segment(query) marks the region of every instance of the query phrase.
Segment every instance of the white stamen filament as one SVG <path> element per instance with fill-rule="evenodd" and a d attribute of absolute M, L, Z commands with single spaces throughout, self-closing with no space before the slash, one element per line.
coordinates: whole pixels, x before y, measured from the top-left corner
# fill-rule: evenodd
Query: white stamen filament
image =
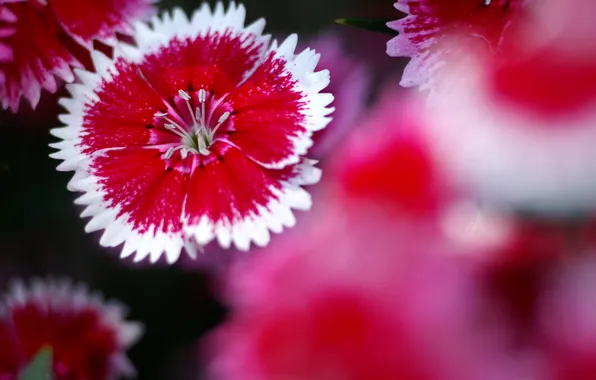
<path fill-rule="evenodd" d="M 211 141 L 213 137 L 218 128 L 227 120 L 230 115 L 230 112 L 225 111 L 220 117 L 218 121 L 218 124 L 210 131 L 211 133 L 210 139 Z"/>
<path fill-rule="evenodd" d="M 186 134 L 187 132 L 188 131 L 170 118 L 168 117 L 168 113 L 163 113 L 165 114 L 159 113 L 155 113 L 154 116 L 163 118 L 169 122 L 171 124 L 166 124 L 163 126 L 167 129 L 174 130 L 173 127 L 177 128 L 181 133 Z"/>
<path fill-rule="evenodd" d="M 163 126 L 167 129 L 171 131 L 182 138 L 186 137 L 187 134 L 186 131 L 180 131 L 176 126 L 172 124 L 167 123 Z"/>
<path fill-rule="evenodd" d="M 182 90 L 179 90 L 179 94 L 181 98 L 185 100 L 187 107 L 192 119 L 193 123 L 193 125 L 197 125 L 198 123 L 197 121 L 198 117 L 195 117 L 196 111 L 196 109 L 194 113 L 192 110 L 192 107 L 190 103 L 191 97 L 188 93 Z"/>
<path fill-rule="evenodd" d="M 166 158 L 164 159 L 170 159 L 173 155 L 174 151 L 175 153 L 176 148 L 172 147 L 170 147 L 166 152 L 164 157 Z"/>
<path fill-rule="evenodd" d="M 485 0 L 485 6 L 489 6 L 492 2 L 492 0 Z"/>
<path fill-rule="evenodd" d="M 201 125 L 204 126 L 206 125 L 206 114 L 205 110 L 206 96 L 206 92 L 204 89 L 200 89 L 198 93 L 198 97 L 199 101 L 201 104 Z"/>

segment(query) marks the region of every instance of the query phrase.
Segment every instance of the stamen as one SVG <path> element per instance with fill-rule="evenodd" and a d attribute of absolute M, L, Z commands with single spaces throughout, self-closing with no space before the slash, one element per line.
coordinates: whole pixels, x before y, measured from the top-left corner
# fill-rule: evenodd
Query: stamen
<path fill-rule="evenodd" d="M 167 112 L 163 113 L 158 112 L 153 115 L 156 117 L 163 117 L 168 115 L 168 113 Z"/>
<path fill-rule="evenodd" d="M 173 156 L 174 152 L 179 148 L 171 147 L 166 151 L 164 158 L 166 159 L 170 159 Z"/>
<path fill-rule="evenodd" d="M 192 108 L 190 103 L 191 97 L 188 93 L 182 90 L 179 90 L 179 94 L 181 98 L 185 100 L 188 110 L 193 122 L 193 126 L 199 125 L 197 120 L 199 119 L 196 114 L 198 109 L 196 109 L 193 113 Z"/>
<path fill-rule="evenodd" d="M 180 127 L 170 123 L 166 123 L 165 125 L 164 123 L 164 127 L 177 135 L 183 138 L 187 135 L 187 131 L 177 128 Z"/>
<path fill-rule="evenodd" d="M 207 144 L 205 140 L 205 138 L 203 134 L 199 133 L 198 135 L 197 133 L 197 143 L 199 152 L 207 148 Z"/>
<path fill-rule="evenodd" d="M 204 89 L 200 89 L 198 93 L 198 96 L 199 102 L 204 103 L 206 100 L 206 90 Z"/>
<path fill-rule="evenodd" d="M 178 92 L 181 98 L 182 98 L 187 101 L 191 99 L 190 95 L 186 92 L 182 90 L 179 90 Z"/>
<path fill-rule="evenodd" d="M 201 118 L 201 110 L 197 107 L 195 110 L 195 120 L 200 120 Z"/>
<path fill-rule="evenodd" d="M 492 0 L 485 0 L 485 6 L 489 6 L 492 2 Z"/>
<path fill-rule="evenodd" d="M 231 113 L 227 111 L 223 113 L 218 120 L 218 124 L 211 130 L 211 140 L 215 134 L 215 133 L 220 126 L 229 118 L 230 114 Z"/>
<path fill-rule="evenodd" d="M 187 148 L 182 148 L 180 154 L 181 152 L 181 156 L 183 160 L 184 159 L 188 156 L 188 152 L 189 152 Z"/>
<path fill-rule="evenodd" d="M 161 117 L 170 122 L 170 124 L 166 124 L 163 126 L 167 129 L 174 131 L 174 127 L 178 129 L 179 132 L 185 135 L 189 132 L 188 131 L 176 122 L 169 118 L 167 113 L 163 114 L 160 113 L 156 113 L 155 116 L 157 117 Z"/>
<path fill-rule="evenodd" d="M 202 126 L 206 126 L 206 117 L 205 106 L 207 94 L 205 89 L 200 89 L 198 93 L 198 97 L 199 101 L 201 104 L 201 112 L 200 116 L 201 116 L 200 120 Z"/>

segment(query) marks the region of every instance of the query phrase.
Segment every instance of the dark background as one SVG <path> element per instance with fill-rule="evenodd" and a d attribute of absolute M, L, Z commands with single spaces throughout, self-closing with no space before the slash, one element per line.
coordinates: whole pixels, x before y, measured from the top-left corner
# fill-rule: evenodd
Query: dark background
<path fill-rule="evenodd" d="M 128 353 L 138 370 L 140 379 L 198 379 L 201 365 L 198 355 L 198 339 L 225 317 L 225 308 L 217 302 L 211 291 L 212 275 L 208 270 L 190 270 L 177 266 L 130 265 L 118 259 L 118 250 L 105 250 L 98 243 L 101 232 L 86 235 L 83 228 L 87 221 L 78 216 L 82 209 L 72 203 L 77 195 L 66 190 L 66 185 L 73 173 L 56 172 L 55 168 L 59 162 L 48 157 L 52 150 L 47 145 L 55 140 L 47 131 L 60 124 L 55 116 L 60 110 L 56 102 L 63 92 L 53 96 L 44 93 L 39 108 L 34 112 L 23 102 L 17 116 L 0 111 L 0 289 L 4 292 L 8 279 L 15 277 L 30 278 L 34 276 L 66 276 L 89 284 L 90 289 L 99 290 L 108 298 L 117 298 L 131 307 L 130 319 L 141 321 L 146 325 L 145 335 Z M 378 85 L 392 78 L 401 65 L 399 59 L 391 59 L 385 55 L 385 42 L 391 37 L 333 24 L 335 19 L 345 17 L 398 17 L 391 0 L 360 1 L 354 0 L 248 0 L 243 2 L 247 9 L 247 22 L 263 17 L 267 20 L 266 32 L 281 37 L 297 32 L 300 40 L 311 38 L 321 31 L 331 31 L 341 35 L 350 54 L 368 63 Z M 189 13 L 202 2 L 195 0 L 162 0 L 159 4 L 161 10 L 180 5 Z"/>

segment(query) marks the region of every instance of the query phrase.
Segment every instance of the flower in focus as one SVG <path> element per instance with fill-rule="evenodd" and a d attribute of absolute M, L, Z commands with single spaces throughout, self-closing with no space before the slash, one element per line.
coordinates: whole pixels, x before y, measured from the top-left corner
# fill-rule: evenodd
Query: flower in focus
<path fill-rule="evenodd" d="M 247 250 L 252 242 L 262 247 L 270 241 L 270 231 L 279 232 L 296 224 L 292 209 L 310 209 L 311 197 L 301 186 L 317 182 L 321 174 L 312 161 L 303 157 L 312 144 L 311 135 L 330 121 L 332 95 L 318 93 L 330 83 L 328 70 L 314 72 L 320 55 L 309 49 L 295 55 L 296 36 L 292 35 L 280 45 L 263 35 L 264 19 L 244 27 L 245 7 L 232 3 L 226 12 L 220 2 L 212 12 L 206 2 L 190 19 L 179 9 L 154 20 L 151 26 L 136 24 L 137 49 L 123 43 L 116 46 L 113 61 L 95 50 L 92 55 L 98 74 L 76 71 L 83 83 L 67 86 L 73 97 L 61 100 L 68 113 L 60 117 L 67 127 L 52 130 L 52 134 L 64 140 L 52 146 L 60 150 L 51 156 L 64 161 L 57 170 L 76 171 L 68 189 L 85 192 L 76 202 L 87 206 L 82 216 L 93 216 L 86 228 L 87 232 L 106 229 L 99 243 L 112 248 L 123 243 L 122 258 L 136 253 L 135 262 L 150 256 L 151 263 L 157 261 L 164 252 L 169 263 L 176 261 L 183 246 L 192 257 L 197 250 L 215 239 L 221 247 Z"/>
<path fill-rule="evenodd" d="M 477 320 L 474 269 L 462 256 L 453 255 L 438 235 L 414 233 L 400 222 L 374 211 L 356 201 L 337 201 L 334 193 L 318 215 L 308 214 L 317 220 L 316 227 L 292 240 L 285 238 L 272 243 L 264 253 L 237 262 L 228 277 L 229 283 L 225 293 L 231 309 L 230 318 L 208 341 L 211 352 L 211 371 L 215 379 L 331 379 L 335 380 L 394 379 L 423 380 L 472 379 L 514 379 L 518 369 L 503 349 L 500 335 L 476 328 L 486 319 Z"/>
<path fill-rule="evenodd" d="M 431 139 L 447 168 L 455 178 L 490 203 L 519 210 L 567 216 L 572 213 L 585 213 L 596 207 L 596 168 L 593 163 L 593 147 L 596 142 L 596 28 L 592 18 L 596 8 L 593 2 L 582 0 L 567 1 L 549 0 L 527 8 L 533 16 L 522 23 L 512 23 L 499 59 L 483 54 L 471 53 L 468 60 L 455 64 L 447 76 L 451 78 L 452 88 L 446 96 L 436 102 L 437 110 Z"/>
<path fill-rule="evenodd" d="M 327 90 L 334 95 L 333 105 L 335 109 L 332 122 L 324 129 L 315 133 L 313 137 L 314 144 L 308 155 L 315 159 L 323 159 L 331 154 L 360 120 L 361 115 L 368 97 L 369 84 L 370 80 L 367 70 L 363 63 L 353 58 L 342 49 L 342 42 L 338 36 L 327 33 L 319 36 L 308 42 L 310 47 L 321 53 L 321 59 L 318 67 L 329 70 L 332 80 Z"/>
<path fill-rule="evenodd" d="M 82 379 L 99 380 L 114 379 L 124 376 L 133 376 L 135 371 L 125 354 L 126 350 L 137 341 L 142 332 L 142 325 L 125 321 L 126 311 L 122 305 L 113 301 L 104 302 L 99 294 L 89 293 L 83 285 L 74 285 L 65 280 L 61 281 L 46 281 L 36 280 L 29 286 L 19 281 L 13 283 L 9 293 L 4 300 L 3 311 L 0 317 L 0 340 L 3 344 L 0 359 L 0 376 L 16 376 L 43 347 L 52 348 L 53 370 L 56 379 Z"/>
<path fill-rule="evenodd" d="M 433 89 L 440 76 L 441 68 L 450 60 L 463 57 L 463 47 L 470 48 L 470 45 L 492 53 L 499 50 L 502 36 L 509 22 L 523 4 L 525 0 L 398 0 L 395 4 L 396 9 L 407 14 L 404 18 L 388 23 L 388 26 L 400 33 L 387 43 L 387 54 L 391 56 L 411 58 L 411 62 L 406 66 L 400 84 L 405 87 L 418 86 L 422 89 Z M 458 36 L 458 42 L 453 41 L 454 36 Z"/>
<path fill-rule="evenodd" d="M 153 0 L 1 0 L 0 5 L 0 96 L 2 109 L 10 108 L 14 113 L 18 110 L 21 97 L 26 98 L 34 109 L 37 105 L 43 88 L 51 93 L 55 93 L 61 81 L 71 82 L 75 79 L 70 67 L 82 67 L 76 52 L 82 48 L 91 49 L 94 39 L 112 45 L 116 40 L 116 33 L 130 33 L 130 22 L 141 19 L 147 19 L 154 13 Z"/>

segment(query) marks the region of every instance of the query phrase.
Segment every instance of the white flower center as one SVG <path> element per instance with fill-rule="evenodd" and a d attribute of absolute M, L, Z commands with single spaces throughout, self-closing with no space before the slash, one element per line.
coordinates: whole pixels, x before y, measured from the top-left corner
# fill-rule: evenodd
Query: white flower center
<path fill-rule="evenodd" d="M 178 94 L 185 102 L 193 124 L 184 126 L 172 119 L 168 113 L 156 113 L 154 117 L 162 118 L 168 122 L 163 125 L 168 130 L 182 138 L 179 146 L 171 146 L 165 153 L 165 159 L 169 159 L 173 156 L 175 152 L 179 151 L 183 159 L 187 157 L 189 153 L 207 155 L 211 153 L 209 149 L 215 138 L 216 133 L 221 126 L 230 117 L 230 112 L 224 112 L 218 119 L 216 124 L 210 127 L 212 110 L 210 113 L 206 108 L 207 98 L 207 93 L 204 89 L 198 90 L 198 101 L 199 105 L 193 110 L 191 103 L 192 97 L 185 91 L 179 89 Z"/>

